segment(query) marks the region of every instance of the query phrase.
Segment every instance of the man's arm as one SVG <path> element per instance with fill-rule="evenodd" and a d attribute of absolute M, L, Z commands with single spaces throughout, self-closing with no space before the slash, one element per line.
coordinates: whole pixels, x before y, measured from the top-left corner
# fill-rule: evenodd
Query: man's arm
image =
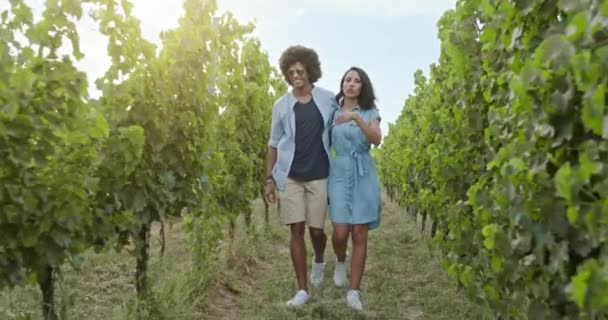
<path fill-rule="evenodd" d="M 268 177 L 272 175 L 272 171 L 275 164 L 277 160 L 277 151 L 278 145 L 285 132 L 285 131 L 280 120 L 280 116 L 278 110 L 279 104 L 275 103 L 272 109 L 272 117 L 271 121 L 270 134 L 268 144 L 268 150 L 266 160 L 266 176 Z"/>
<path fill-rule="evenodd" d="M 277 150 L 275 147 L 269 146 L 268 149 L 266 159 L 266 177 L 270 177 L 272 175 L 272 171 L 276 162 L 277 158 Z"/>
<path fill-rule="evenodd" d="M 271 127 L 269 140 L 268 145 L 268 150 L 266 158 L 266 170 L 265 193 L 266 198 L 269 203 L 274 203 L 276 199 L 275 189 L 276 189 L 275 181 L 272 177 L 272 171 L 276 163 L 277 159 L 277 148 L 280 140 L 284 134 L 284 129 L 280 121 L 276 103 L 273 107 L 272 114 Z"/>

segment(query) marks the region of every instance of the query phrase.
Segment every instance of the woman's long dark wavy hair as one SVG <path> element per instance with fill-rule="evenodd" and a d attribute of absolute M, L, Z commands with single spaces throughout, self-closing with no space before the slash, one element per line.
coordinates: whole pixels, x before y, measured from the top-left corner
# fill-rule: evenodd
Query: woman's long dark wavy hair
<path fill-rule="evenodd" d="M 338 104 L 341 105 L 341 101 L 344 97 L 343 86 L 346 76 L 348 72 L 353 71 L 357 72 L 361 80 L 361 89 L 360 94 L 358 98 L 359 107 L 362 109 L 372 109 L 377 108 L 376 103 L 375 104 L 376 99 L 371 81 L 369 77 L 366 72 L 362 69 L 358 67 L 353 66 L 346 71 L 343 76 L 340 82 L 340 90 L 335 98 Z"/>

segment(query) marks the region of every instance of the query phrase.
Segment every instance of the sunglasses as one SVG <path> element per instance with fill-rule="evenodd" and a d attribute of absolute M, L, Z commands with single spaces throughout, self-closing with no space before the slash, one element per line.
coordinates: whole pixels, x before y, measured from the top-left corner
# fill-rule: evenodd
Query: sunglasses
<path fill-rule="evenodd" d="M 297 72 L 297 75 L 302 76 L 305 72 L 305 70 L 303 69 L 291 69 L 287 71 L 288 75 L 291 77 L 295 75 Z"/>

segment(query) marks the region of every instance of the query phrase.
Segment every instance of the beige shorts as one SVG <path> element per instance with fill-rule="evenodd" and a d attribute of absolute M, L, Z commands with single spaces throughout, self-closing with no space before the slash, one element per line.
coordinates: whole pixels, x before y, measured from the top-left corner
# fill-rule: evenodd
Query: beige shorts
<path fill-rule="evenodd" d="M 287 224 L 291 224 L 305 221 L 307 225 L 317 228 L 324 228 L 328 207 L 327 178 L 323 179 L 304 182 L 298 181 L 288 178 L 284 190 L 278 192 L 280 204 L 280 213 L 283 223 Z"/>

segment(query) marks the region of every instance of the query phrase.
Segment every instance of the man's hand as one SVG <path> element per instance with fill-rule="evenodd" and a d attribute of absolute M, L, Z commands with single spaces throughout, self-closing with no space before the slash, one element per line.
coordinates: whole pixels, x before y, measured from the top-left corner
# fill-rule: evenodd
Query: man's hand
<path fill-rule="evenodd" d="M 276 187 L 274 181 L 275 180 L 269 179 L 266 181 L 265 190 L 265 195 L 267 202 L 271 203 L 272 204 L 276 202 Z"/>

